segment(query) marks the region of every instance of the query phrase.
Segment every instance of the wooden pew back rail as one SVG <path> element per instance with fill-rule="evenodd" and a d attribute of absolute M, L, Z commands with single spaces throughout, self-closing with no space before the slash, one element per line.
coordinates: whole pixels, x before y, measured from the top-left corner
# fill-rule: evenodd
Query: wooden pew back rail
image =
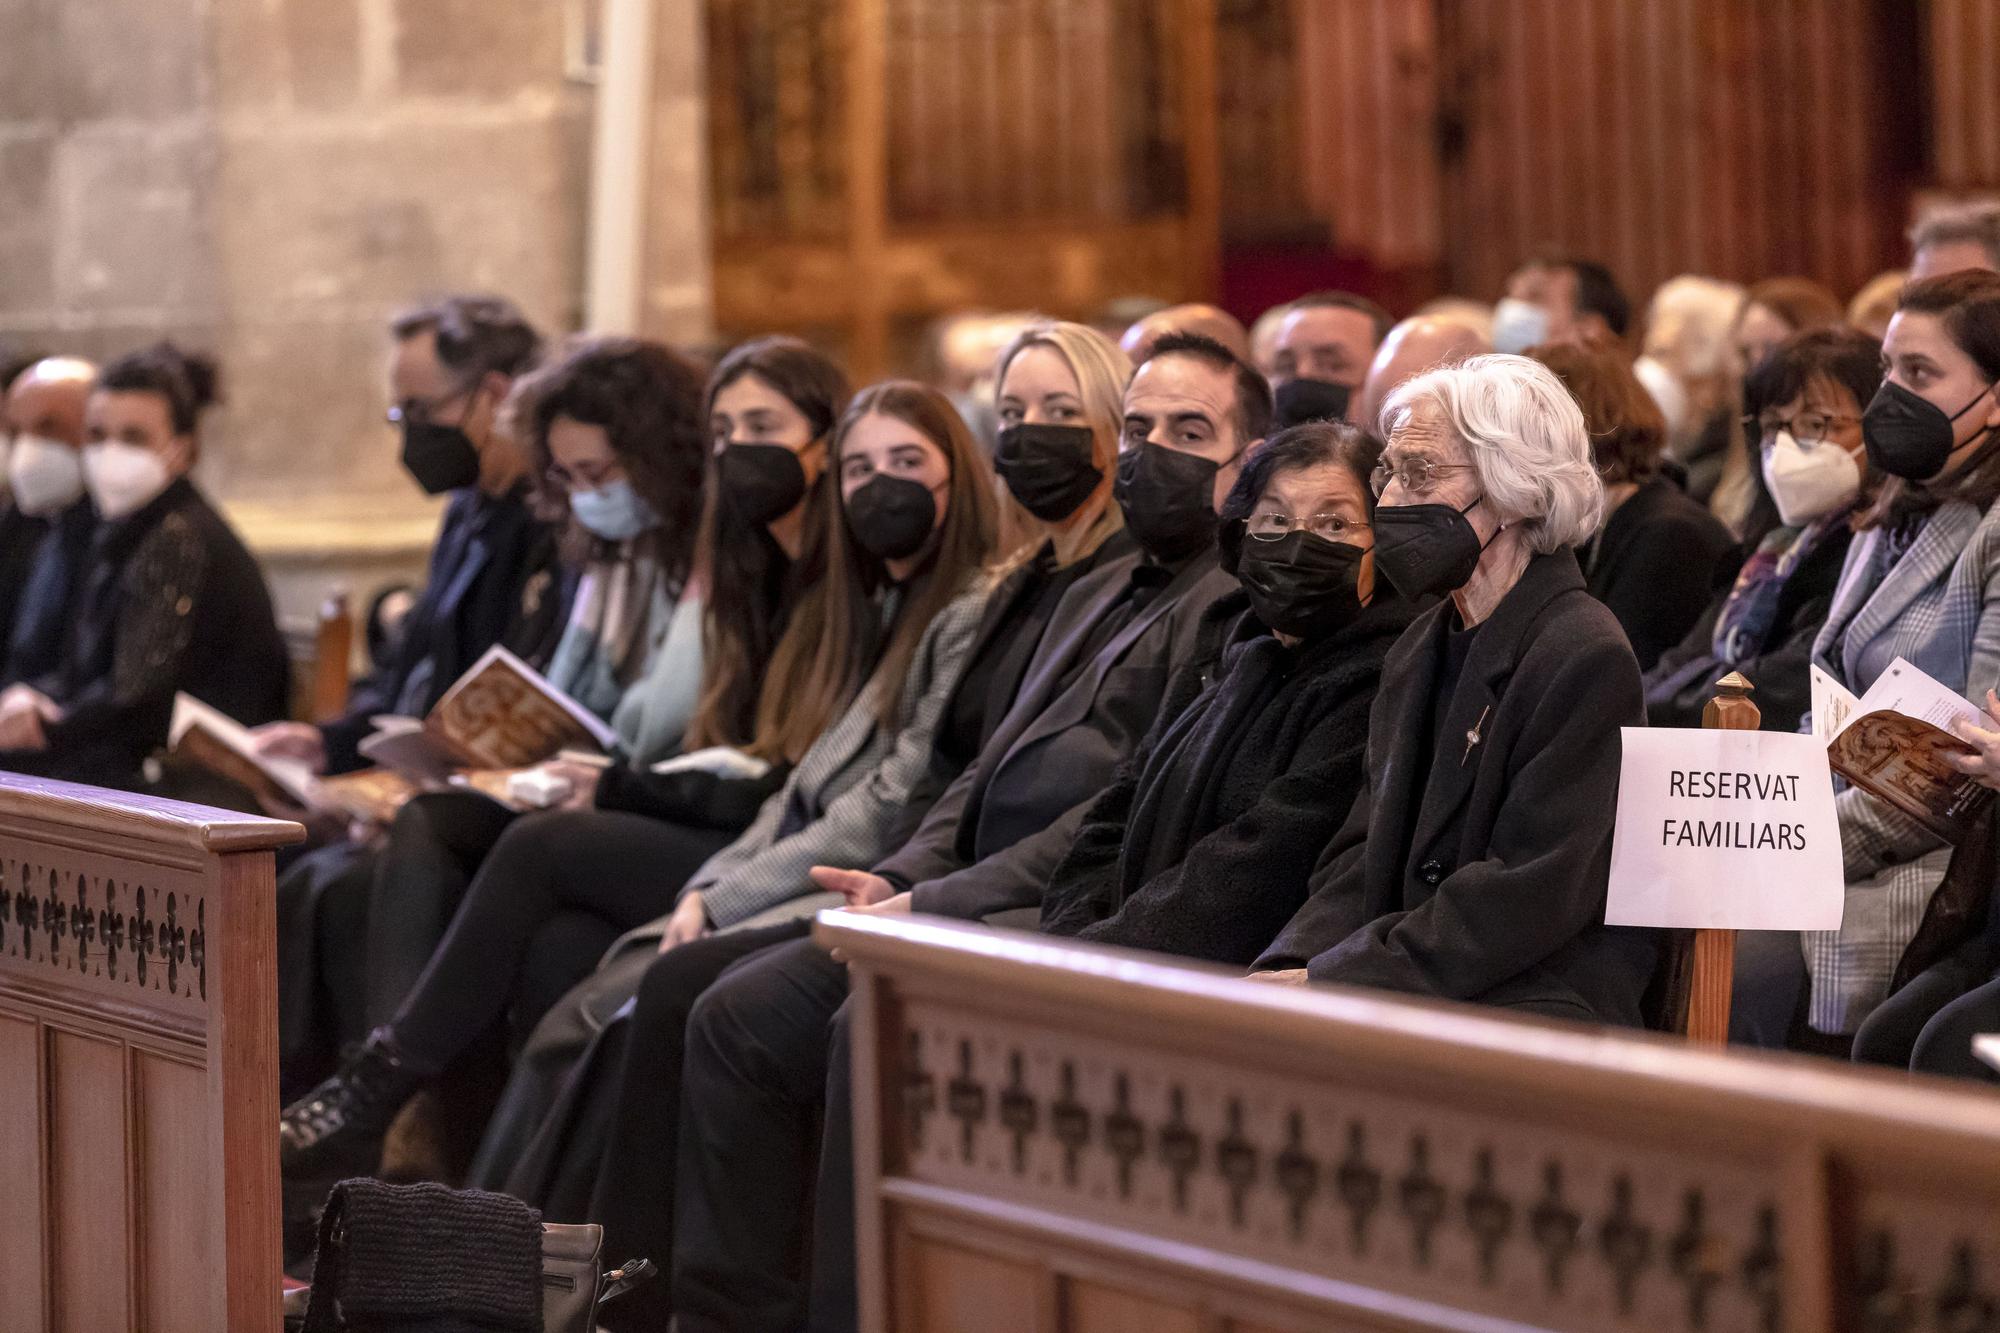
<path fill-rule="evenodd" d="M 852 959 L 860 1271 L 865 1329 L 1114 1333 L 1553 1329 L 1647 1333 L 1960 1327 L 2000 1296 L 2000 1104 L 1972 1092 L 1788 1058 L 1718 1054 L 1669 1037 L 1609 1032 L 1338 990 L 1276 988 L 1132 954 L 953 924 L 827 914 L 817 934 Z"/>
<path fill-rule="evenodd" d="M 173 1332 L 276 1328 L 279 1284 L 273 850 L 304 835 L 296 825 L 124 794 L 0 774 L 0 1140 L 7 1144 L 6 1184 L 0 1188 L 0 1329 Z"/>

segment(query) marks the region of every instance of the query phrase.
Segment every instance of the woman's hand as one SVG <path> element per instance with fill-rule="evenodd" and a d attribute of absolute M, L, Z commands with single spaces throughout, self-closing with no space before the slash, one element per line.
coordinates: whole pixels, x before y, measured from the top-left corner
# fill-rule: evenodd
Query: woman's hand
<path fill-rule="evenodd" d="M 1958 736 L 1977 749 L 1972 755 L 1948 754 L 1944 757 L 1955 769 L 1972 777 L 1982 785 L 2000 791 L 2000 698 L 1989 688 L 1986 696 L 1985 719 L 1991 727 L 1982 727 L 1962 720 L 1955 727 Z"/>
<path fill-rule="evenodd" d="M 604 769 L 598 766 L 557 759 L 540 765 L 540 771 L 566 780 L 570 785 L 569 794 L 556 804 L 558 808 L 572 810 L 594 807 L 597 788 Z"/>
<path fill-rule="evenodd" d="M 324 773 L 326 766 L 324 739 L 319 729 L 309 724 L 293 722 L 274 722 L 252 729 L 250 734 L 260 755 L 303 762 L 316 774 Z"/>
<path fill-rule="evenodd" d="M 859 913 L 871 915 L 911 915 L 911 894 L 906 891 L 869 905 L 858 905 L 850 904 L 851 909 Z"/>
<path fill-rule="evenodd" d="M 680 945 L 703 937 L 711 931 L 700 891 L 690 891 L 682 895 L 669 918 L 658 951 L 663 954 Z"/>
<path fill-rule="evenodd" d="M 45 750 L 49 746 L 44 728 L 46 723 L 59 721 L 63 711 L 42 693 L 24 684 L 16 684 L 0 694 L 0 749 Z"/>
<path fill-rule="evenodd" d="M 898 895 L 894 885 L 882 877 L 862 871 L 815 865 L 808 872 L 810 880 L 821 890 L 841 893 L 846 899 L 846 906 L 851 909 L 867 909 Z"/>
<path fill-rule="evenodd" d="M 1245 979 L 1266 984 L 1296 987 L 1306 987 L 1309 983 L 1309 979 L 1305 968 L 1248 973 Z"/>

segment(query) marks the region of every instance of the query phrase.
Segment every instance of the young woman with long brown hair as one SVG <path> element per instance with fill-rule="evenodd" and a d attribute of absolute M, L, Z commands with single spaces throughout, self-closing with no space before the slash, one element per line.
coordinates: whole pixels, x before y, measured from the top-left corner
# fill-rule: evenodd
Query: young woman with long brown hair
<path fill-rule="evenodd" d="M 526 1007 L 515 986 L 541 928 L 558 916 L 592 915 L 621 930 L 641 925 L 669 908 L 661 948 L 672 947 L 802 896 L 810 864 L 865 864 L 880 853 L 928 760 L 932 736 L 959 675 L 989 588 L 997 519 L 990 466 L 945 398 L 918 384 L 892 381 L 863 392 L 850 407 L 827 448 L 827 573 L 798 601 L 769 673 L 790 683 L 785 694 L 760 701 L 758 727 L 793 764 L 784 785 L 763 803 L 748 830 L 719 848 L 713 830 L 616 811 L 574 811 L 519 821 L 481 870 L 448 934 L 405 1004 L 334 1077 L 287 1109 L 281 1124 L 281 1161 L 293 1177 L 369 1169 L 379 1136 L 413 1089 L 440 1073 L 508 1013 Z M 798 719 L 830 713 L 832 722 L 808 737 Z"/>

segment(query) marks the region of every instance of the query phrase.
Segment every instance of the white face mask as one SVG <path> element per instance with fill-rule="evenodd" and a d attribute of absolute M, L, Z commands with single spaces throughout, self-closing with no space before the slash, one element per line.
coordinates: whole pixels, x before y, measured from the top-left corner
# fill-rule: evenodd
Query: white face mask
<path fill-rule="evenodd" d="M 1519 354 L 1545 341 L 1548 334 L 1549 319 L 1547 311 L 1540 306 L 1508 296 L 1495 305 L 1492 340 L 1495 352 Z"/>
<path fill-rule="evenodd" d="M 1762 453 L 1762 474 L 1786 526 L 1799 527 L 1834 512 L 1858 496 L 1861 480 L 1860 466 L 1849 452 L 1833 441 L 1799 443 L 1788 430 L 1780 430 Z"/>
<path fill-rule="evenodd" d="M 8 482 L 16 507 L 31 517 L 48 517 L 69 506 L 82 496 L 85 488 L 82 459 L 79 451 L 59 441 L 24 433 L 16 438 L 8 463 Z"/>
<path fill-rule="evenodd" d="M 83 467 L 89 492 L 101 516 L 108 521 L 116 521 L 132 514 L 159 496 L 172 481 L 166 465 L 157 454 L 141 446 L 118 442 L 101 442 L 87 445 L 83 451 Z"/>

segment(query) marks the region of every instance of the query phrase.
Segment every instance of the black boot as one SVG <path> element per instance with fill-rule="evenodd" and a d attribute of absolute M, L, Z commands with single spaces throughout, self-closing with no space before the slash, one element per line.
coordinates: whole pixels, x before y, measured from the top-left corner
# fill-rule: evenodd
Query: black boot
<path fill-rule="evenodd" d="M 372 1174 L 379 1160 L 383 1138 L 396 1115 L 428 1078 L 412 1069 L 387 1028 L 377 1028 L 360 1050 L 348 1057 L 332 1076 L 285 1109 L 280 1120 L 280 1173 L 289 1178 L 345 1177 Z"/>

